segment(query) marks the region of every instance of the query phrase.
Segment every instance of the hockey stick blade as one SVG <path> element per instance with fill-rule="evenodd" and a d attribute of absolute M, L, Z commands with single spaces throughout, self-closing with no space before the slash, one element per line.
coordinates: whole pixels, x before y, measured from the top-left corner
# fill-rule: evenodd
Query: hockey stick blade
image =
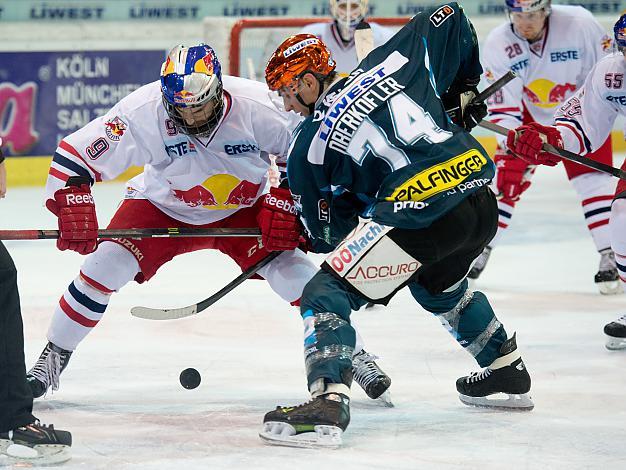
<path fill-rule="evenodd" d="M 283 252 L 281 251 L 274 251 L 241 274 L 213 295 L 202 301 L 186 307 L 169 309 L 158 309 L 139 306 L 131 308 L 131 315 L 140 318 L 151 320 L 167 320 L 184 318 L 199 313 L 212 305 L 250 277 L 257 273 L 257 271 L 268 264 Z"/>
<path fill-rule="evenodd" d="M 373 33 L 369 24 L 364 21 L 362 21 L 357 25 L 354 36 L 356 53 L 358 62 L 360 62 L 373 50 L 374 46 L 373 37 Z"/>
<path fill-rule="evenodd" d="M 542 149 L 547 152 L 558 156 L 564 159 L 569 160 L 594 169 L 598 171 L 606 173 L 621 179 L 626 180 L 626 173 L 622 170 L 603 163 L 588 159 L 575 153 L 562 149 L 558 149 L 551 145 L 544 142 Z M 509 129 L 491 122 L 483 120 L 478 124 L 479 126 L 504 136 L 508 136 Z"/>

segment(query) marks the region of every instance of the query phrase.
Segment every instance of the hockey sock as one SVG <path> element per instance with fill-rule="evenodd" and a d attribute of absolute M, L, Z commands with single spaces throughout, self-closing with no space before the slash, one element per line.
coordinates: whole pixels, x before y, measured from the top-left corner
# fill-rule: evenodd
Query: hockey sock
<path fill-rule="evenodd" d="M 626 291 L 626 199 L 618 198 L 613 202 L 610 215 L 610 224 L 611 246 L 615 254 L 617 268 L 622 285 Z"/>
<path fill-rule="evenodd" d="M 67 288 L 56 307 L 48 333 L 48 340 L 57 346 L 69 351 L 75 350 L 77 346 L 98 323 L 103 316 L 112 293 L 117 291 L 136 276 L 139 268 L 136 259 L 127 249 L 115 243 L 109 242 L 103 242 L 93 254 L 87 257 L 79 275 Z"/>
<path fill-rule="evenodd" d="M 485 295 L 481 292 L 473 292 L 468 289 L 467 280 L 464 280 L 457 288 L 452 291 L 439 294 L 430 294 L 423 287 L 416 283 L 408 284 L 414 297 L 424 308 L 437 316 L 442 324 L 464 349 L 473 356 L 481 367 L 486 367 L 500 356 L 500 347 L 507 338 L 506 330 L 496 317 Z"/>
<path fill-rule="evenodd" d="M 604 250 L 610 246 L 609 217 L 615 188 L 610 175 L 604 174 L 596 172 L 581 175 L 572 179 L 571 183 L 578 194 L 580 199 L 586 223 L 594 241 L 597 251 Z"/>

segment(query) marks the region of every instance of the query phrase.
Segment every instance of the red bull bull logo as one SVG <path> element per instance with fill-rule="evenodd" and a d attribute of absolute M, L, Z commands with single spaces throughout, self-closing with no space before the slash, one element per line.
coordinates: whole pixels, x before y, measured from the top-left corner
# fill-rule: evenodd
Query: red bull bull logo
<path fill-rule="evenodd" d="M 108 138 L 113 141 L 119 141 L 123 135 L 127 128 L 126 123 L 116 116 L 116 117 L 110 120 L 105 122 L 105 132 Z"/>
<path fill-rule="evenodd" d="M 189 206 L 194 207 L 202 206 L 206 209 L 215 210 L 235 209 L 244 206 L 249 206 L 253 205 L 260 190 L 260 184 L 256 184 L 246 180 L 240 180 L 235 176 L 227 174 L 218 174 L 212 176 L 199 185 L 185 191 L 181 190 L 174 190 L 174 196 Z"/>
<path fill-rule="evenodd" d="M 576 89 L 576 85 L 571 83 L 558 84 L 546 79 L 537 79 L 532 82 L 523 88 L 524 97 L 527 102 L 535 106 L 542 108 L 553 108 L 562 103 L 565 99 L 568 92 L 574 92 Z"/>

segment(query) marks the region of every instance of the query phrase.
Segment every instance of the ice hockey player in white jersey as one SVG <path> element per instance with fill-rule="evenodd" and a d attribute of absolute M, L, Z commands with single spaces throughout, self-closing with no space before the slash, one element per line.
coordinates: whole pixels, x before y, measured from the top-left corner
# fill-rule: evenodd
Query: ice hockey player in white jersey
<path fill-rule="evenodd" d="M 330 11 L 333 21 L 314 23 L 306 26 L 301 32 L 315 35 L 323 41 L 331 52 L 332 57 L 337 65 L 336 69 L 339 76 L 344 77 L 357 67 L 358 63 L 355 46 L 354 35 L 357 25 L 367 17 L 369 6 L 369 0 L 329 0 L 330 6 Z M 373 37 L 374 47 L 378 47 L 395 34 L 394 30 L 372 22 L 370 24 Z"/>
<path fill-rule="evenodd" d="M 520 77 L 512 81 L 488 101 L 490 117 L 486 118 L 510 129 L 532 121 L 549 124 L 556 108 L 579 88 L 595 63 L 609 52 L 611 39 L 587 10 L 577 6 L 551 5 L 550 0 L 506 0 L 510 22 L 503 23 L 489 34 L 481 50 L 481 58 L 487 81 L 492 82 L 511 69 Z M 613 254 L 610 248 L 608 221 L 614 183 L 609 176 L 572 162 L 563 162 L 566 173 L 580 200 L 587 225 L 600 256 L 599 270 L 594 279 L 601 293 L 607 294 L 621 292 Z M 509 225 L 514 209 L 522 194 L 530 186 L 535 167 L 507 153 L 505 142 L 500 140 L 494 159 L 497 166 L 496 186 L 499 197 L 499 227 L 497 235 L 479 258 L 469 276 L 476 279 L 484 268 L 492 247 L 499 241 Z M 611 139 L 607 137 L 589 158 L 608 164 L 612 162 Z"/>
<path fill-rule="evenodd" d="M 245 271 L 275 250 L 286 251 L 257 272 L 283 300 L 297 305 L 304 286 L 318 269 L 298 248 L 299 240 L 287 237 L 285 229 L 298 224 L 294 208 L 284 204 L 286 190 L 275 186 L 265 195 L 271 153 L 276 156 L 279 167 L 285 165 L 291 132 L 300 119 L 296 114 L 285 112 L 278 98 L 263 83 L 221 75 L 221 66 L 213 49 L 205 44 L 191 47 L 177 46 L 170 51 L 162 67 L 160 80 L 143 86 L 119 102 L 107 113 L 61 141 L 52 161 L 47 182 L 47 207 L 58 217 L 60 236 L 56 247 L 88 254 L 77 277 L 71 282 L 56 307 L 48 333 L 48 343 L 27 376 L 35 398 L 43 395 L 49 387 L 58 388 L 59 378 L 75 348 L 100 321 L 112 295 L 133 279 L 140 283 L 148 281 L 160 267 L 177 255 L 202 249 L 217 249 L 231 258 Z M 157 238 L 97 240 L 98 223 L 90 187 L 97 181 L 113 179 L 132 165 L 143 166 L 145 171 L 128 182 L 125 197 L 109 224 L 109 228 L 208 227 L 260 227 L 262 238 Z M 354 365 L 377 371 L 368 391 L 382 394 L 391 382 L 366 353 L 360 351 Z"/>
<path fill-rule="evenodd" d="M 626 116 L 626 59 L 623 54 L 626 49 L 626 13 L 617 22 L 614 28 L 616 52 L 597 63 L 585 80 L 584 85 L 557 110 L 552 127 L 534 123 L 522 126 L 509 133 L 507 144 L 510 150 L 520 157 L 534 164 L 555 165 L 559 158 L 541 151 L 542 137 L 554 146 L 587 156 L 602 146 L 610 133 L 618 116 Z M 623 284 L 626 283 L 626 181 L 620 178 L 612 201 L 609 224 L 612 248 L 615 254 L 619 276 Z M 616 320 L 606 325 L 604 331 L 607 336 L 606 348 L 611 349 L 626 349 L 626 314 Z M 622 170 L 626 170 L 626 161 L 622 166 Z"/>

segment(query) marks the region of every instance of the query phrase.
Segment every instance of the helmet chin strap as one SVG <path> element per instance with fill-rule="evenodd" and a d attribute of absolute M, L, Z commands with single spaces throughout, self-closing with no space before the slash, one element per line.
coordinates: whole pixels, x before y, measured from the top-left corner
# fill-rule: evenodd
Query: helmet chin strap
<path fill-rule="evenodd" d="M 313 102 L 309 104 L 305 102 L 299 92 L 295 94 L 295 96 L 299 103 L 308 109 L 310 115 L 314 113 L 315 105 L 317 101 L 323 93 L 323 85 L 324 81 L 322 78 L 316 77 L 316 79 L 319 85 L 318 90 L 317 96 Z"/>

